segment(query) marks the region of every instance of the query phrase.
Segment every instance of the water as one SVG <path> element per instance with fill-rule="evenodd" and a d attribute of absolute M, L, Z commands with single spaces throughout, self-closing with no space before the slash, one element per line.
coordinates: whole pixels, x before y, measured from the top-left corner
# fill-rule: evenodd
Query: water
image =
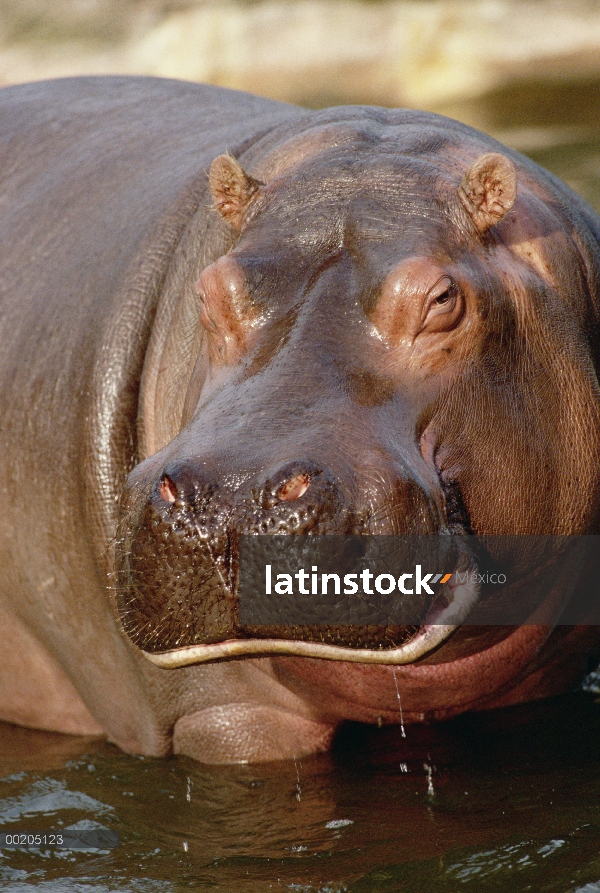
<path fill-rule="evenodd" d="M 398 728 L 347 726 L 332 753 L 294 762 L 258 766 L 206 767 L 186 759 L 129 758 L 107 743 L 72 739 L 0 725 L 0 821 L 5 831 L 58 829 L 87 821 L 120 833 L 121 846 L 113 850 L 55 854 L 3 850 L 0 860 L 0 887 L 16 891 L 103 893 L 108 890 L 159 893 L 193 890 L 244 893 L 284 890 L 306 893 L 369 893 L 457 891 L 593 891 L 600 880 L 600 708 L 593 695 L 581 692 L 544 702 L 464 717 L 434 728 L 408 727 L 402 740 Z"/>
<path fill-rule="evenodd" d="M 45 852 L 0 851 L 0 888 L 21 893 L 106 893 L 176 893 L 189 890 L 216 893 L 261 893 L 284 890 L 299 893 L 367 893 L 481 891 L 565 893 L 600 893 L 600 707 L 593 694 L 580 692 L 550 701 L 465 717 L 431 728 L 383 728 L 349 725 L 341 734 L 332 753 L 294 762 L 258 766 L 206 767 L 185 759 L 158 760 L 125 756 L 107 743 L 31 731 L 0 724 L 0 822 L 3 831 L 60 829 L 75 825 L 104 827 L 120 833 L 121 846 L 110 851 Z M 560 82 L 513 87 L 475 102 L 435 109 L 482 128 L 556 172 L 600 211 L 600 81 L 574 85 Z"/>

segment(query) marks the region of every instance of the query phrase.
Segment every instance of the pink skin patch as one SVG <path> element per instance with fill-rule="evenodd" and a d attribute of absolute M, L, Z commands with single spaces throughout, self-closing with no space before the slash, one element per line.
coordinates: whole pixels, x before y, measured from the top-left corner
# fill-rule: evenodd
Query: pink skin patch
<path fill-rule="evenodd" d="M 278 498 L 285 501 L 290 501 L 298 499 L 305 494 L 309 487 L 310 481 L 307 474 L 302 473 L 295 476 L 285 483 L 277 492 Z"/>
<path fill-rule="evenodd" d="M 159 487 L 159 495 L 165 502 L 172 503 L 176 501 L 178 494 L 177 488 L 168 476 L 165 476 L 162 480 Z"/>
<path fill-rule="evenodd" d="M 398 710 L 394 675 L 401 697 L 405 723 L 448 718 L 489 700 L 518 676 L 532 660 L 550 634 L 551 627 L 543 625 L 521 627 L 503 641 L 482 652 L 444 664 L 430 665 L 416 664 L 393 667 L 379 667 L 292 657 L 272 658 L 278 679 L 297 694 L 313 703 L 319 703 L 324 713 L 337 720 L 346 719 L 374 723 L 380 716 L 385 723 L 397 722 Z"/>

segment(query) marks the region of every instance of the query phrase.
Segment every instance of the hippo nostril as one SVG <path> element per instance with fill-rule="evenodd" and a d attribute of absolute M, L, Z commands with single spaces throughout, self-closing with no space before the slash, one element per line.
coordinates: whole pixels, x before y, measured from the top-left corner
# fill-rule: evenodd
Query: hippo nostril
<path fill-rule="evenodd" d="M 168 475 L 164 475 L 159 486 L 159 495 L 165 502 L 174 503 L 178 497 L 178 491 L 175 484 Z"/>
<path fill-rule="evenodd" d="M 296 475 L 284 483 L 279 489 L 276 494 L 279 499 L 286 501 L 296 500 L 305 494 L 309 487 L 310 483 L 309 476 L 305 473 L 301 473 Z"/>

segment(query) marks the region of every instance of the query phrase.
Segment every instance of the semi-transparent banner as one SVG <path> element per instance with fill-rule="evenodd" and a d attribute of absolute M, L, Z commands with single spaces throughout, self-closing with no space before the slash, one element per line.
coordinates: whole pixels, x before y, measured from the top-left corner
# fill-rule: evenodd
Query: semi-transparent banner
<path fill-rule="evenodd" d="M 443 610 L 460 593 L 468 590 L 472 605 L 466 623 L 481 625 L 514 625 L 544 623 L 567 625 L 600 624 L 600 536 L 270 536 L 240 536 L 238 579 L 239 621 L 244 626 L 410 626 L 436 622 L 435 617 L 448 615 Z"/>

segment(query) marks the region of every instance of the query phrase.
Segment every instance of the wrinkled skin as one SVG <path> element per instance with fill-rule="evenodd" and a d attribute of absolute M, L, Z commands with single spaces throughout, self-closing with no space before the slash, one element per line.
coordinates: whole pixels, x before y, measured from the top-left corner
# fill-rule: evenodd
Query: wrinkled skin
<path fill-rule="evenodd" d="M 309 650 L 323 638 L 336 648 L 401 647 L 416 635 L 413 629 L 242 629 L 234 589 L 239 534 L 574 534 L 598 532 L 600 421 L 597 378 L 600 221 L 572 192 L 534 164 L 463 125 L 424 113 L 343 107 L 315 113 L 213 88 L 160 80 L 92 78 L 2 90 L 2 434 L 3 475 L 0 717 L 27 725 L 76 733 L 106 734 L 125 750 L 149 754 L 184 753 L 208 762 L 289 758 L 326 748 L 343 720 L 397 723 L 399 686 L 405 722 L 416 722 L 552 694 L 574 685 L 599 655 L 598 627 L 554 627 L 572 590 L 561 577 L 522 628 L 464 626 L 419 661 L 397 667 L 312 658 Z M 256 643 L 255 656 L 164 668 L 155 660 L 230 641 Z M 269 653 L 272 638 L 293 644 L 287 655 Z"/>

